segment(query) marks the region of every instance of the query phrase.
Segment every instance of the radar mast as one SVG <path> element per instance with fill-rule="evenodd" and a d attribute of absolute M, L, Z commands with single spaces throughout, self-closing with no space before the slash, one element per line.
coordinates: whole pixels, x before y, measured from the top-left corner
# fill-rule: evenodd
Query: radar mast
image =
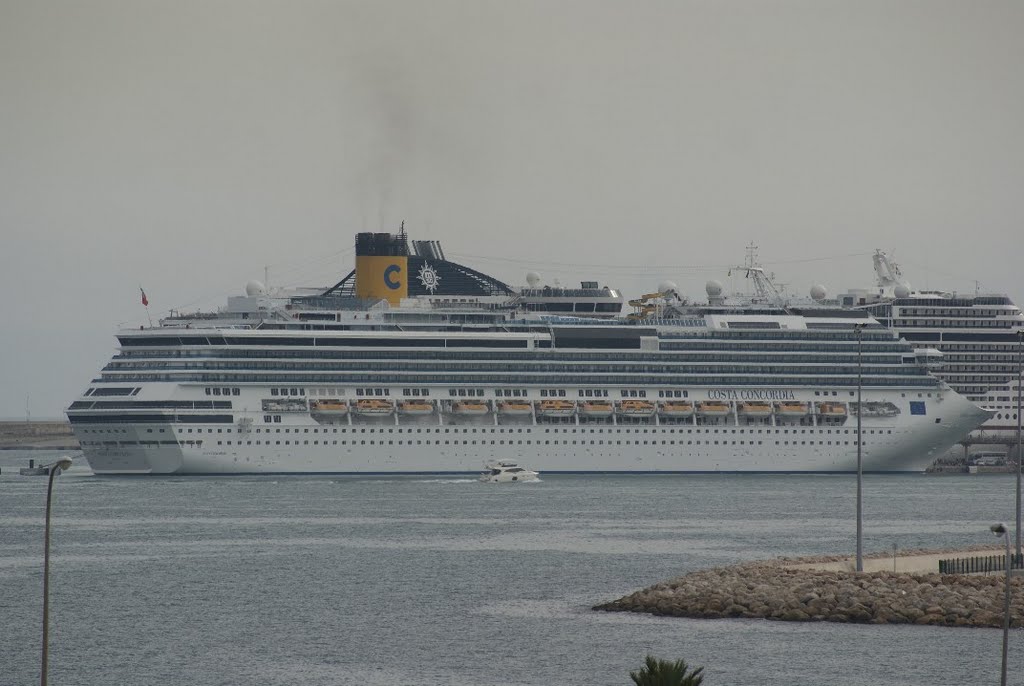
<path fill-rule="evenodd" d="M 745 278 L 752 279 L 755 293 L 754 302 L 762 302 L 782 307 L 785 303 L 785 299 L 773 281 L 773 275 L 767 274 L 757 261 L 757 245 L 752 242 L 746 247 L 747 255 L 744 266 L 734 268 L 745 271 Z"/>

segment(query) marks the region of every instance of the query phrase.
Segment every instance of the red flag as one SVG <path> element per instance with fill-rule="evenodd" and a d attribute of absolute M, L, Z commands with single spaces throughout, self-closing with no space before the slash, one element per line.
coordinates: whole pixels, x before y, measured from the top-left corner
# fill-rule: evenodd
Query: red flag
<path fill-rule="evenodd" d="M 141 297 L 141 301 L 143 305 L 148 307 L 149 302 L 146 295 L 144 291 L 140 286 Z"/>

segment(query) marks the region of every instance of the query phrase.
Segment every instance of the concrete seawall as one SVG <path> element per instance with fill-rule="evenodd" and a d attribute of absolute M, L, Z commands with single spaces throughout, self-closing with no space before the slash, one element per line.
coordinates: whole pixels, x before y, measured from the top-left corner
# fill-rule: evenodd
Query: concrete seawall
<path fill-rule="evenodd" d="M 614 601 L 595 606 L 595 610 L 636 612 L 703 619 L 754 618 L 784 621 L 818 621 L 887 624 L 911 624 L 970 627 L 1002 627 L 1005 577 L 1002 572 L 989 575 L 941 575 L 937 573 L 938 559 L 1001 553 L 987 547 L 952 551 L 916 551 L 895 557 L 897 572 L 892 571 L 893 555 L 877 554 L 865 559 L 865 572 L 853 572 L 851 558 L 830 557 L 755 562 L 691 573 L 657 584 Z M 1012 578 L 1011 627 L 1024 625 L 1024 578 Z"/>
<path fill-rule="evenodd" d="M 2 421 L 0 425 L 0 450 L 77 450 L 81 448 L 72 433 L 70 424 L 65 421 Z"/>

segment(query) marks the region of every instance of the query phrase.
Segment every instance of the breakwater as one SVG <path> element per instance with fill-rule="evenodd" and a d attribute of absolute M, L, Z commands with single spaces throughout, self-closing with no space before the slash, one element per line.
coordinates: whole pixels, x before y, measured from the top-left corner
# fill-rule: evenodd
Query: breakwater
<path fill-rule="evenodd" d="M 70 424 L 65 421 L 5 421 L 0 423 L 0 450 L 59 450 L 63 449 L 74 450 L 79 449 L 79 445 L 72 432 Z"/>
<path fill-rule="evenodd" d="M 828 569 L 829 557 L 803 560 L 785 560 L 749 563 L 694 572 L 649 587 L 614 601 L 594 606 L 594 610 L 635 612 L 704 619 L 741 618 L 796 621 L 886 624 L 909 624 L 964 627 L 1002 627 L 1005 577 L 1000 573 L 986 576 L 928 573 L 903 573 L 888 571 L 857 572 Z M 1024 622 L 1024 580 L 1013 578 L 1012 585 L 1011 626 L 1021 626 Z"/>

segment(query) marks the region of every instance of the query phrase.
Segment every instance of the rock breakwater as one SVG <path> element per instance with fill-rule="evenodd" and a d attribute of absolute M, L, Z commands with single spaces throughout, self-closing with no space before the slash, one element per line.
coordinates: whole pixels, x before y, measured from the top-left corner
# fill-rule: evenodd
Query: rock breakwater
<path fill-rule="evenodd" d="M 1001 574 L 982 576 L 895 573 L 884 571 L 865 573 L 795 568 L 791 564 L 807 561 L 789 560 L 749 563 L 694 572 L 647 588 L 611 602 L 595 606 L 594 610 L 638 612 L 658 615 L 708 619 L 733 618 L 755 618 L 785 621 L 823 621 L 849 623 L 906 624 L 970 627 L 1002 627 L 1005 577 Z M 1012 582 L 1011 626 L 1021 626 L 1024 622 L 1024 582 L 1015 577 Z"/>

